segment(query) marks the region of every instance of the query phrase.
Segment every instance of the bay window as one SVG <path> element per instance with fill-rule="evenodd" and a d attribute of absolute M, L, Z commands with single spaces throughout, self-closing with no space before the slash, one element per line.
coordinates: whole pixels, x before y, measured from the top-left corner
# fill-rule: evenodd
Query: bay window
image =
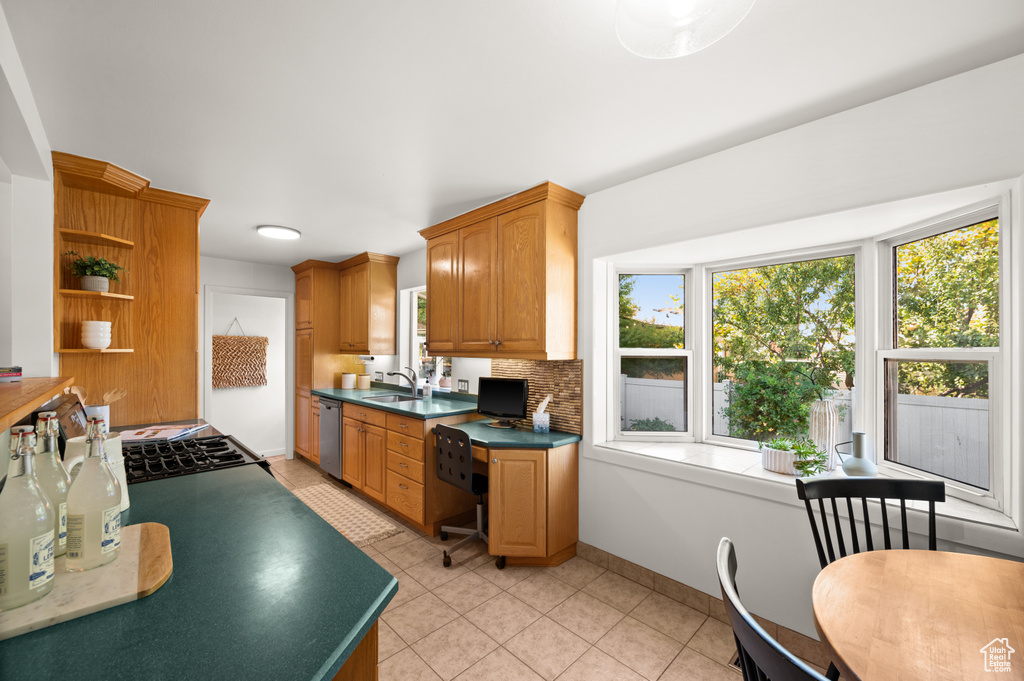
<path fill-rule="evenodd" d="M 865 241 L 719 263 L 690 263 L 675 272 L 616 269 L 609 290 L 613 322 L 610 326 L 609 439 L 713 443 L 750 450 L 775 436 L 807 436 L 810 406 L 817 399 L 833 399 L 840 414 L 840 442 L 850 440 L 852 431 L 866 431 L 883 474 L 946 480 L 948 495 L 1000 510 L 1017 490 L 1011 483 L 1016 459 L 1010 452 L 1010 393 L 1020 388 L 1008 355 L 1010 319 L 1019 324 L 1010 295 L 1009 200 L 1006 196 Z"/>

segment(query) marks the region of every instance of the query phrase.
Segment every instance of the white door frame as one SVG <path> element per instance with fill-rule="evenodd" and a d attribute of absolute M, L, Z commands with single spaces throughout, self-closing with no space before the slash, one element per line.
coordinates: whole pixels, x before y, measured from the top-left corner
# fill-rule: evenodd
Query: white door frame
<path fill-rule="evenodd" d="M 295 373 L 288 367 L 294 367 L 294 292 L 211 285 L 204 285 L 204 314 L 202 334 L 202 370 L 203 400 L 200 416 L 216 427 L 214 417 L 209 411 L 212 398 L 212 382 L 208 379 L 212 374 L 212 333 L 208 334 L 212 321 L 212 298 L 214 294 L 229 294 L 281 298 L 285 300 L 285 390 L 285 424 L 286 428 L 284 452 L 287 459 L 292 459 L 294 455 L 293 450 L 288 444 L 294 442 L 294 409 Z M 255 443 L 242 443 L 252 448 L 257 448 Z"/>

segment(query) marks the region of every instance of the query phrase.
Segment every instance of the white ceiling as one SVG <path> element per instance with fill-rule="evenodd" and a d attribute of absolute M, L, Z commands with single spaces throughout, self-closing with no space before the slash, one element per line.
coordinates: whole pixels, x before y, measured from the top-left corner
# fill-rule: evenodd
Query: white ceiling
<path fill-rule="evenodd" d="M 1024 2 L 1014 0 L 760 0 L 737 30 L 703 52 L 676 60 L 652 61 L 634 56 L 618 45 L 614 31 L 615 0 L 305 0 L 294 2 L 259 0 L 1 0 L 52 149 L 110 161 L 148 178 L 157 187 L 211 198 L 201 226 L 202 255 L 287 265 L 309 258 L 336 260 L 365 250 L 401 254 L 423 246 L 417 230 L 547 179 L 587 194 L 723 149 L 1024 52 Z M 253 231 L 261 223 L 292 225 L 305 235 L 298 242 L 270 242 Z"/>

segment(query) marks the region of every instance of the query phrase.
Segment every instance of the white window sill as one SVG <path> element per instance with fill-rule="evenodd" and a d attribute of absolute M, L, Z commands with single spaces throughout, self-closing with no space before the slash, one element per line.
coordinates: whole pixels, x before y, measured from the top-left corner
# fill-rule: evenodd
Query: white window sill
<path fill-rule="evenodd" d="M 661 443 L 618 440 L 595 444 L 591 452 L 585 452 L 584 456 L 609 463 L 685 480 L 695 483 L 759 497 L 775 502 L 803 506 L 795 492 L 795 477 L 767 471 L 761 465 L 759 452 L 703 443 Z M 966 539 L 962 524 L 992 528 L 1004 533 L 1010 531 L 1016 534 L 1019 530 L 1013 520 L 999 511 L 987 508 L 947 495 L 947 501 L 936 505 L 940 536 L 954 536 L 959 543 Z M 908 508 L 927 512 L 927 502 L 908 502 Z M 847 477 L 838 466 L 834 471 L 824 474 L 830 477 Z M 994 549 L 1010 553 L 1005 546 Z M 953 533 L 942 532 L 944 526 Z"/>

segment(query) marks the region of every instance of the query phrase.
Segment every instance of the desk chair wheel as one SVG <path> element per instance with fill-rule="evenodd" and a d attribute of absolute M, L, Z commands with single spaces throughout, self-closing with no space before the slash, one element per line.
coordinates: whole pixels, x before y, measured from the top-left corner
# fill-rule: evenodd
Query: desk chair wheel
<path fill-rule="evenodd" d="M 502 570 L 506 567 L 506 556 L 500 556 L 495 560 L 495 565 L 497 569 Z"/>
<path fill-rule="evenodd" d="M 443 567 L 448 568 L 446 567 L 450 567 L 452 560 L 451 562 L 451 558 L 448 554 L 447 551 L 444 551 L 443 556 Z"/>
<path fill-rule="evenodd" d="M 442 541 L 446 541 L 449 537 L 448 532 L 447 532 L 443 530 L 440 533 L 440 540 Z"/>

